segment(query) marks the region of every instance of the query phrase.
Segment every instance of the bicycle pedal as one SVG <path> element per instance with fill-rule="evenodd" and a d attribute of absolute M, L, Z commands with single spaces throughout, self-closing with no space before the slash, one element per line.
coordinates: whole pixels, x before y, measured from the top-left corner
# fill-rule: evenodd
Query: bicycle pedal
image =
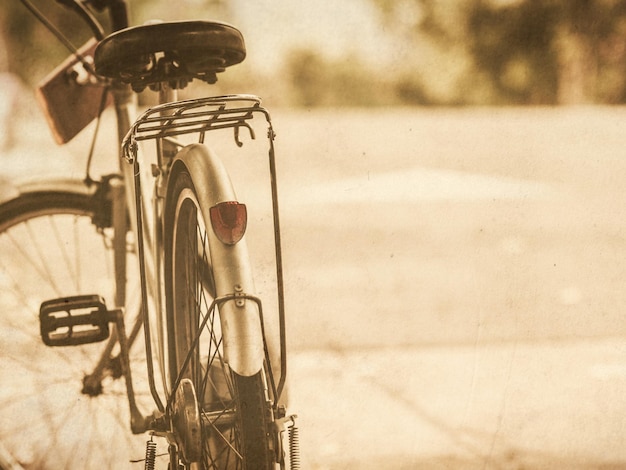
<path fill-rule="evenodd" d="M 109 324 L 110 316 L 103 298 L 97 295 L 83 295 L 54 299 L 43 302 L 40 308 L 40 334 L 45 345 L 52 346 L 71 346 L 99 342 L 105 340 L 109 337 Z"/>

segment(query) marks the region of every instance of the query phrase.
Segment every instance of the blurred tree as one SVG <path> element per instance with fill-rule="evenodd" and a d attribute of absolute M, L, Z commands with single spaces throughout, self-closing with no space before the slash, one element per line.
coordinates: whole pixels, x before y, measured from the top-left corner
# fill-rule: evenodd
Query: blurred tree
<path fill-rule="evenodd" d="M 380 77 L 357 57 L 349 54 L 336 59 L 331 59 L 324 56 L 315 50 L 307 48 L 295 48 L 287 56 L 284 68 L 284 75 L 287 79 L 291 103 L 297 106 L 309 107 L 324 106 L 375 106 L 389 104 L 395 98 L 387 93 L 388 85 L 382 81 Z"/>
<path fill-rule="evenodd" d="M 329 87 L 328 87 L 330 68 L 321 56 L 314 51 L 308 49 L 291 51 L 287 61 L 286 69 L 294 88 L 295 100 L 298 105 L 306 107 L 316 106 L 327 103 L 328 98 Z"/>
<path fill-rule="evenodd" d="M 559 13 L 556 2 L 546 1 L 529 0 L 503 7 L 495 7 L 485 2 L 475 2 L 468 18 L 468 49 L 478 69 L 486 75 L 494 88 L 499 99 L 506 102 L 523 103 L 555 104 L 557 100 L 559 81 L 558 51 L 554 44 L 559 20 Z"/>
<path fill-rule="evenodd" d="M 584 0 L 566 1 L 558 2 L 561 18 L 554 39 L 557 48 L 559 60 L 559 103 L 574 103 L 592 101 L 608 103 L 626 103 L 626 3 L 622 0 Z"/>
<path fill-rule="evenodd" d="M 69 51 L 17 0 L 0 1 L 0 33 L 3 37 L 3 42 L 6 49 L 5 54 L 7 58 L 5 66 L 6 70 L 19 76 L 27 83 L 32 84 L 38 81 L 69 55 Z M 74 46 L 80 47 L 91 35 L 87 27 L 77 27 L 78 23 L 76 14 L 62 7 L 57 2 L 36 0 L 32 2 L 40 12 L 61 30 Z M 106 18 L 99 16 L 102 21 L 107 24 Z"/>
<path fill-rule="evenodd" d="M 609 103 L 626 103 L 626 1 L 619 0 L 374 0 L 388 22 L 423 56 L 422 42 L 434 42 L 439 49 L 454 50 L 468 58 L 469 64 L 461 70 L 457 70 L 455 100 L 460 103 L 470 103 L 483 100 L 493 103 L 507 103 L 566 104 L 596 102 Z M 421 96 L 429 89 L 427 78 L 416 82 Z M 405 59 L 419 61 L 419 57 L 414 55 Z"/>

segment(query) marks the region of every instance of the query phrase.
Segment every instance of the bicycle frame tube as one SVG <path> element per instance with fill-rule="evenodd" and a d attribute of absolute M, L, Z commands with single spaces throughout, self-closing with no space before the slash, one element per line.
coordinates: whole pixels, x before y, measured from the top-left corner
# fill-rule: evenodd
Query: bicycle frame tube
<path fill-rule="evenodd" d="M 158 308 L 156 312 L 160 312 L 160 293 L 156 274 L 159 268 L 160 256 L 155 252 L 159 249 L 156 245 L 152 233 L 160 241 L 159 228 L 155 227 L 153 231 L 143 229 L 138 222 L 138 213 L 146 214 L 150 212 L 138 207 L 143 202 L 143 198 L 137 198 L 136 192 L 142 190 L 135 182 L 136 175 L 134 165 L 129 165 L 124 162 L 121 143 L 129 130 L 136 116 L 135 95 L 127 85 L 117 84 L 112 90 L 116 115 L 119 153 L 118 160 L 125 187 L 125 198 L 118 198 L 115 202 L 118 206 L 114 211 L 119 213 L 127 209 L 132 231 L 136 236 L 142 271 L 142 300 L 141 304 L 142 314 L 138 318 L 138 322 L 143 322 L 149 384 L 152 396 L 158 409 L 163 411 L 164 407 L 157 391 L 154 376 L 154 358 L 152 350 L 152 339 L 148 322 L 147 307 L 147 301 L 148 297 L 154 300 Z M 126 284 L 126 264 L 121 262 L 116 265 L 116 283 L 119 287 Z M 126 255 L 126 236 L 116 236 L 115 245 L 116 258 L 122 258 L 122 253 Z M 162 336 L 158 335 L 158 353 L 161 359 L 164 353 Z M 123 306 L 125 302 L 125 295 L 118 291 L 118 305 Z M 157 221 L 158 214 L 154 214 Z M 133 325 L 133 330 L 138 329 Z"/>

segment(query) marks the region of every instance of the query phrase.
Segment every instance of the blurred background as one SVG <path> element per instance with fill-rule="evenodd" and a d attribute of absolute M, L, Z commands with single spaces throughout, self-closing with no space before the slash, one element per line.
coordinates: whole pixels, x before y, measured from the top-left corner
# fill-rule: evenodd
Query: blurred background
<path fill-rule="evenodd" d="M 249 86 L 251 77 L 255 80 L 254 87 L 277 104 L 288 106 L 507 105 L 620 104 L 626 99 L 625 64 L 626 6 L 618 0 L 444 0 L 349 0 L 335 4 L 325 1 L 296 3 L 285 0 L 263 0 L 252 3 L 241 0 L 182 0 L 176 3 L 150 0 L 136 0 L 132 2 L 132 18 L 136 24 L 155 18 L 212 18 L 232 23 L 243 31 L 248 47 L 248 61 L 229 74 L 229 84 L 238 84 L 239 79 Z M 18 1 L 9 1 L 0 6 L 3 44 L 0 65 L 31 85 L 67 55 L 67 51 L 37 24 Z M 60 26 L 79 45 L 87 38 L 87 31 L 69 27 L 75 20 L 54 2 L 39 2 L 43 12 Z"/>
<path fill-rule="evenodd" d="M 249 56 L 243 64 L 228 70 L 213 88 L 193 85 L 188 95 L 248 92 L 260 95 L 274 116 L 283 219 L 289 324 L 290 406 L 300 417 L 304 469 L 619 469 L 626 468 L 626 328 L 623 311 L 626 299 L 625 137 L 626 101 L 626 2 L 614 0 L 357 0 L 300 2 L 272 0 L 133 0 L 132 20 L 206 18 L 226 21 L 243 30 Z M 31 96 L 36 84 L 68 55 L 16 0 L 0 3 L 2 92 L 0 111 L 4 115 L 3 173 L 13 176 L 54 171 L 72 175 L 77 147 L 54 148 Z M 79 45 L 87 39 L 87 32 L 70 27 L 75 20 L 50 0 L 37 4 Z M 25 142 L 45 144 L 46 155 L 25 153 Z"/>

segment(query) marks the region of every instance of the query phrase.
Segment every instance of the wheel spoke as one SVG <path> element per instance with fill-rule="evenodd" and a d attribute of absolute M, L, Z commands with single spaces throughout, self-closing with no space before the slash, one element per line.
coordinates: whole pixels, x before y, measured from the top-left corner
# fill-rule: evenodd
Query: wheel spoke
<path fill-rule="evenodd" d="M 212 257 L 207 229 L 211 225 L 205 221 L 188 173 L 182 172 L 170 178 L 164 219 L 170 222 L 165 228 L 166 258 L 166 296 L 173 297 L 167 300 L 171 357 L 173 385 L 172 398 L 176 395 L 176 388 L 183 377 L 195 377 L 194 384 L 200 410 L 203 444 L 200 468 L 230 470 L 242 467 L 249 458 L 248 468 L 271 469 L 266 426 L 266 400 L 261 372 L 252 377 L 238 377 L 231 370 L 226 360 L 220 304 L 223 298 L 218 297 L 213 270 L 219 268 Z M 180 436 L 188 434 L 183 428 L 174 430 L 174 434 Z M 239 396 L 242 390 L 246 397 Z M 223 269 L 233 269 L 224 265 Z M 184 448 L 184 442 L 178 442 Z"/>
<path fill-rule="evenodd" d="M 82 294 L 99 294 L 106 298 L 110 305 L 114 302 L 115 283 L 111 245 L 107 246 L 106 234 L 94 226 L 89 196 L 82 193 L 59 192 L 29 193 L 0 205 L 0 368 L 9 378 L 0 385 L 0 440 L 9 453 L 25 467 L 49 470 L 88 468 L 122 468 L 132 458 L 143 453 L 144 438 L 132 436 L 129 426 L 129 416 L 124 384 L 110 376 L 104 378 L 102 394 L 92 397 L 81 394 L 83 377 L 93 369 L 103 350 L 102 344 L 60 348 L 44 347 L 39 334 L 39 305 L 45 300 Z M 146 409 L 151 406 L 150 397 L 142 387 L 135 383 L 141 408 Z M 145 357 L 133 355 L 130 362 L 133 370 L 145 370 Z M 126 277 L 133 280 L 136 274 L 131 271 Z M 137 263 L 129 261 L 130 270 Z M 127 292 L 137 292 L 133 285 Z"/>

